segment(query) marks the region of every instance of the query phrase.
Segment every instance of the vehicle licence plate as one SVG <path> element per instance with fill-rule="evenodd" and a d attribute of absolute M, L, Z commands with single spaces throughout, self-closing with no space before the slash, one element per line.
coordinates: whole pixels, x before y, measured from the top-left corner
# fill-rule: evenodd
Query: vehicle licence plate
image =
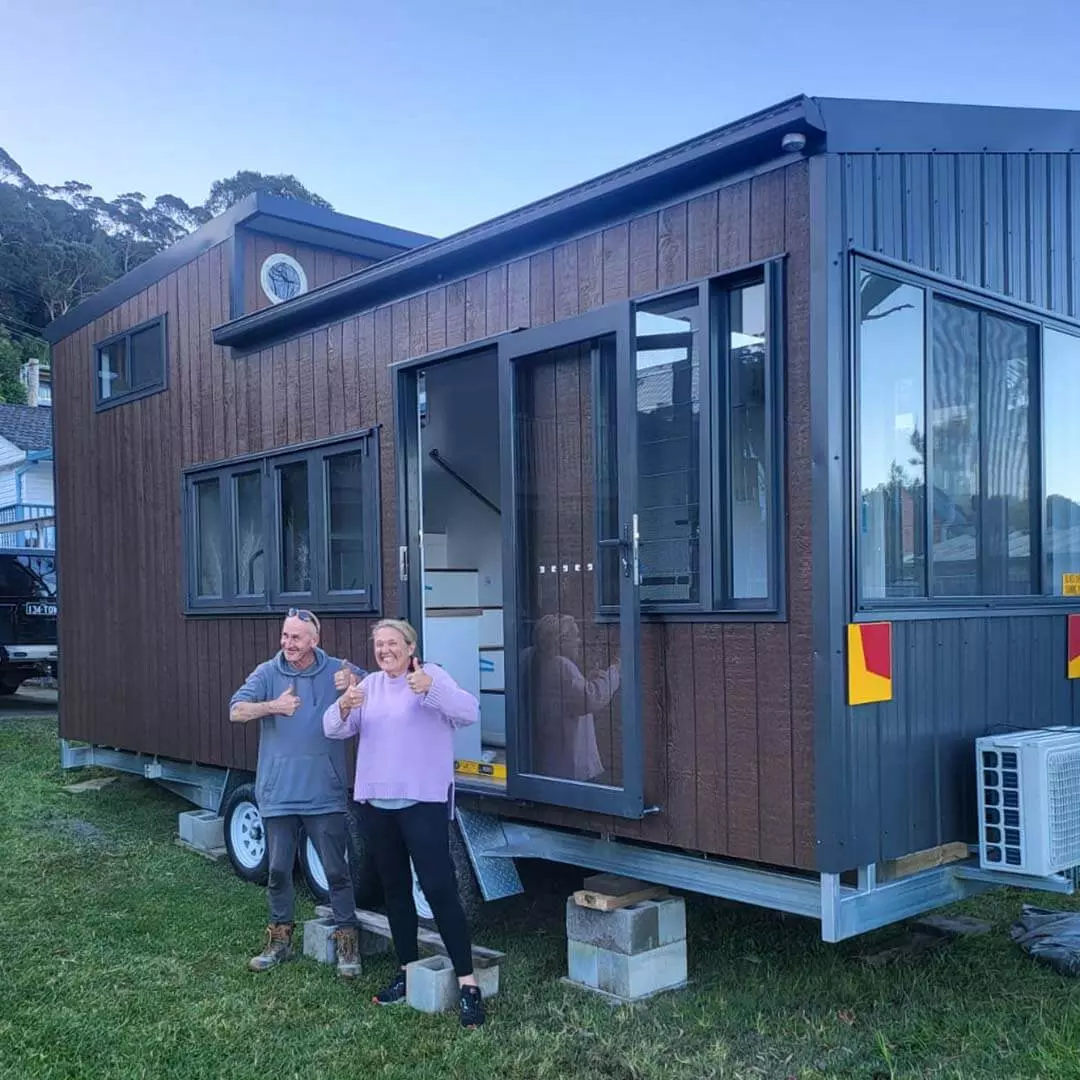
<path fill-rule="evenodd" d="M 25 613 L 29 616 L 57 616 L 57 605 L 46 603 L 32 602 L 25 605 Z"/>

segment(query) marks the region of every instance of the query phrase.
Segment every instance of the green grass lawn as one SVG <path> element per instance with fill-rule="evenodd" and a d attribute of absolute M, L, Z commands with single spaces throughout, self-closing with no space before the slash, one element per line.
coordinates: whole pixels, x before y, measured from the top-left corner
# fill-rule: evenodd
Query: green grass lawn
<path fill-rule="evenodd" d="M 481 1078 L 492 1080 L 685 1078 L 1080 1077 L 1080 986 L 1034 963 L 1007 938 L 1022 895 L 1002 891 L 962 908 L 996 923 L 993 935 L 957 941 L 932 954 L 886 967 L 869 967 L 859 956 L 885 935 L 829 947 L 819 941 L 817 924 L 700 898 L 688 901 L 691 988 L 635 1007 L 613 1008 L 558 982 L 564 973 L 563 890 L 493 904 L 476 938 L 508 953 L 501 995 L 491 1003 L 487 1029 L 474 1033 L 459 1031 L 454 1017 L 426 1017 L 407 1009 L 377 1010 L 367 1001 L 392 970 L 388 956 L 369 960 L 357 985 L 341 984 L 330 970 L 305 959 L 259 977 L 245 971 L 246 959 L 261 942 L 265 913 L 263 890 L 240 882 L 225 863 L 214 864 L 173 845 L 180 800 L 146 782 L 123 777 L 97 793 L 67 794 L 61 786 L 86 776 L 59 771 L 54 720 L 0 719 L 0 1078 L 63 1080 L 122 1078 L 256 1080 Z M 1080 902 L 1053 896 L 1043 903 L 1080 906 Z M 314 905 L 305 898 L 297 917 L 309 917 Z"/>

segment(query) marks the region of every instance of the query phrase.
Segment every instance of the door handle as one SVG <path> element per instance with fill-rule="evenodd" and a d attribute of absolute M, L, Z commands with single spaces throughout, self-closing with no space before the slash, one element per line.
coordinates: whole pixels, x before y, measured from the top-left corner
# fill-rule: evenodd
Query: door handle
<path fill-rule="evenodd" d="M 620 551 L 620 562 L 623 576 L 630 579 L 635 587 L 640 586 L 640 535 L 638 514 L 633 514 L 630 523 L 623 526 L 621 539 L 619 543 Z"/>

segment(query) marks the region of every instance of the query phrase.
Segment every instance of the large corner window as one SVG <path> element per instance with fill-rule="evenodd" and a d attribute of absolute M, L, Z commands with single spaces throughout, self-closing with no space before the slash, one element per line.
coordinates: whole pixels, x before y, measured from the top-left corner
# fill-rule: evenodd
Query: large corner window
<path fill-rule="evenodd" d="M 97 407 L 101 410 L 161 391 L 166 387 L 167 365 L 165 319 L 163 315 L 104 341 L 95 347 L 95 378 Z"/>
<path fill-rule="evenodd" d="M 778 608 L 778 427 L 775 416 L 779 394 L 782 275 L 778 261 L 739 276 L 715 280 L 633 305 L 633 368 L 635 377 L 641 607 L 646 612 L 683 612 L 724 610 L 773 611 Z M 610 550 L 601 560 L 601 601 L 606 607 L 617 593 L 618 554 Z M 615 490 L 614 458 L 600 446 L 597 464 L 601 480 Z"/>
<path fill-rule="evenodd" d="M 261 611 L 295 603 L 330 610 L 374 612 L 380 597 L 378 454 L 377 435 L 368 431 L 360 436 L 192 470 L 185 474 L 185 531 L 189 610 Z"/>
<path fill-rule="evenodd" d="M 1030 601 L 1035 595 L 1061 596 L 1065 574 L 1080 572 L 1080 490 L 1072 479 L 1080 452 L 1080 429 L 1071 416 L 1071 403 L 1080 399 L 1080 337 L 1018 311 L 861 262 L 856 275 L 857 358 L 857 541 L 860 601 L 866 606 L 933 600 L 951 604 Z"/>

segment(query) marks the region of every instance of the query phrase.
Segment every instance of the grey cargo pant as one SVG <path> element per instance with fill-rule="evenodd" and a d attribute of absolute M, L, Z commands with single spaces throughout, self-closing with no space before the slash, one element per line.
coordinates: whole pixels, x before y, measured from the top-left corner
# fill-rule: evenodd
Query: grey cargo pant
<path fill-rule="evenodd" d="M 284 815 L 264 818 L 269 857 L 269 869 L 267 889 L 271 923 L 290 923 L 294 921 L 295 895 L 293 880 L 300 824 L 312 840 L 326 874 L 335 924 L 339 928 L 356 928 L 355 900 L 351 878 L 346 860 L 347 836 L 345 816 L 342 812 L 316 815 Z"/>

